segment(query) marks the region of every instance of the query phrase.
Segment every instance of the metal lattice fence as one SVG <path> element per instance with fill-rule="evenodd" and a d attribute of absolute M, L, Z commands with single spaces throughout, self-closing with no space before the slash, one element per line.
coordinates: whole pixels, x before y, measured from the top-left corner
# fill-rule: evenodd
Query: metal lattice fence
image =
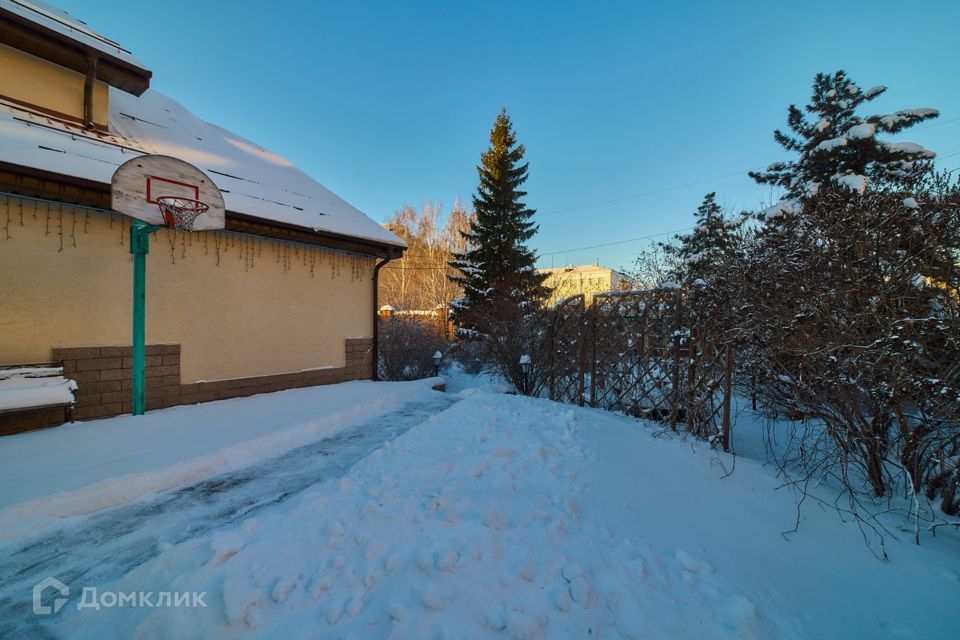
<path fill-rule="evenodd" d="M 547 385 L 550 398 L 562 402 L 583 406 L 585 399 L 585 369 L 584 364 L 586 343 L 582 338 L 587 321 L 584 314 L 585 308 L 585 296 L 580 294 L 559 302 L 550 313 L 546 344 L 548 375 Z"/>
<path fill-rule="evenodd" d="M 633 416 L 666 422 L 675 430 L 679 428 L 728 448 L 729 443 L 732 346 L 724 343 L 710 309 L 698 308 L 697 301 L 676 288 L 661 288 L 640 292 L 611 293 L 594 296 L 592 306 L 586 308 L 581 295 L 562 301 L 550 313 L 547 335 L 548 391 L 552 400 L 624 412 Z"/>

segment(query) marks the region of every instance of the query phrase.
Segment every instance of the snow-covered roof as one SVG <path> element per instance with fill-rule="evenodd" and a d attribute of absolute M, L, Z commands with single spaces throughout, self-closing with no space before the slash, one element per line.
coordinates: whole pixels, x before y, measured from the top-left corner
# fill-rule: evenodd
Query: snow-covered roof
<path fill-rule="evenodd" d="M 109 131 L 105 133 L 90 130 L 26 110 L 18 106 L 0 102 L 0 161 L 109 185 L 114 172 L 119 165 L 135 156 L 146 153 L 174 156 L 192 164 L 206 172 L 223 193 L 227 211 L 322 232 L 338 234 L 401 247 L 405 246 L 401 240 L 279 155 L 222 128 L 201 120 L 179 103 L 154 90 L 148 90 L 138 97 L 110 87 Z"/>
<path fill-rule="evenodd" d="M 130 52 L 115 42 L 93 31 L 84 23 L 63 10 L 38 0 L 0 0 L 0 8 L 17 15 L 30 22 L 55 32 L 76 42 L 94 49 L 134 66 L 145 69 L 144 65 L 132 56 Z"/>

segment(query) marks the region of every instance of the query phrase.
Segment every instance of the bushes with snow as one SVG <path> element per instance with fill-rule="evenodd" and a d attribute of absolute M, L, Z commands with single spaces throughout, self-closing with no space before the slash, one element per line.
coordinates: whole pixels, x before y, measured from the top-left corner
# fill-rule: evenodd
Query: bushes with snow
<path fill-rule="evenodd" d="M 942 177 L 932 177 L 910 191 L 920 206 L 905 207 L 903 190 L 868 191 L 862 196 L 838 189 L 825 189 L 805 200 L 802 212 L 761 228 L 743 262 L 731 298 L 737 301 L 735 330 L 752 367 L 767 374 L 760 380 L 763 394 L 791 413 L 811 418 L 823 426 L 822 439 L 796 452 L 815 473 L 838 476 L 853 492 L 866 489 L 878 498 L 903 490 L 939 497 L 941 509 L 950 515 L 958 513 L 957 458 L 960 454 L 960 382 L 949 371 L 960 358 L 960 306 L 960 271 L 957 266 L 960 244 L 960 190 Z"/>
<path fill-rule="evenodd" d="M 735 344 L 738 378 L 764 406 L 803 421 L 781 462 L 786 471 L 801 470 L 800 485 L 834 478 L 847 490 L 854 512 L 864 496 L 887 501 L 900 494 L 913 498 L 913 517 L 919 517 L 923 498 L 935 502 L 943 514 L 960 514 L 960 367 L 960 268 L 960 184 L 932 171 L 933 153 L 915 144 L 877 139 L 938 115 L 934 109 L 903 110 L 889 115 L 858 116 L 856 110 L 886 89 L 863 91 L 842 72 L 818 75 L 806 113 L 791 105 L 787 122 L 792 133 L 775 132 L 775 139 L 795 157 L 750 175 L 757 181 L 784 187 L 786 197 L 729 236 L 721 214 L 709 195 L 699 209 L 696 230 L 664 248 L 671 258 L 669 276 L 681 281 L 704 322 L 696 328 L 714 342 Z"/>

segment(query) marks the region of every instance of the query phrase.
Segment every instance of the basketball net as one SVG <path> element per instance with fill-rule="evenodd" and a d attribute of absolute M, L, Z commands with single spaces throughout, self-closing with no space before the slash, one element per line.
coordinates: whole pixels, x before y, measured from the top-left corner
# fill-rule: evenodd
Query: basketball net
<path fill-rule="evenodd" d="M 157 203 L 161 211 L 166 226 L 181 231 L 191 231 L 198 216 L 206 212 L 209 208 L 208 204 L 195 200 L 177 197 L 158 197 Z"/>

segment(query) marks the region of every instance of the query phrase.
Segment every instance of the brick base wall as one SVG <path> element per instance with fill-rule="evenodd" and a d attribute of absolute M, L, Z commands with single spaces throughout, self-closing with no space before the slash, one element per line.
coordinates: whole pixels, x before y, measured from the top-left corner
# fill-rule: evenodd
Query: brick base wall
<path fill-rule="evenodd" d="M 145 381 L 148 410 L 246 396 L 295 388 L 330 384 L 373 377 L 372 338 L 350 338 L 345 341 L 345 367 L 327 368 L 299 372 L 185 384 L 180 381 L 180 363 L 181 347 L 177 344 L 146 345 Z M 85 420 L 114 416 L 131 412 L 132 361 L 131 346 L 101 346 L 53 348 L 52 361 L 63 362 L 64 376 L 77 382 L 75 420 Z M 58 412 L 38 411 L 4 416 L 0 424 L 0 435 L 63 424 L 63 410 Z"/>
<path fill-rule="evenodd" d="M 53 361 L 63 362 L 64 376 L 77 382 L 75 419 L 82 420 L 112 416 L 131 411 L 132 377 L 132 349 L 128 346 L 105 346 L 97 347 L 53 348 Z M 180 345 L 175 344 L 146 345 L 145 370 L 145 384 L 149 408 L 160 408 L 176 405 L 180 391 Z"/>

